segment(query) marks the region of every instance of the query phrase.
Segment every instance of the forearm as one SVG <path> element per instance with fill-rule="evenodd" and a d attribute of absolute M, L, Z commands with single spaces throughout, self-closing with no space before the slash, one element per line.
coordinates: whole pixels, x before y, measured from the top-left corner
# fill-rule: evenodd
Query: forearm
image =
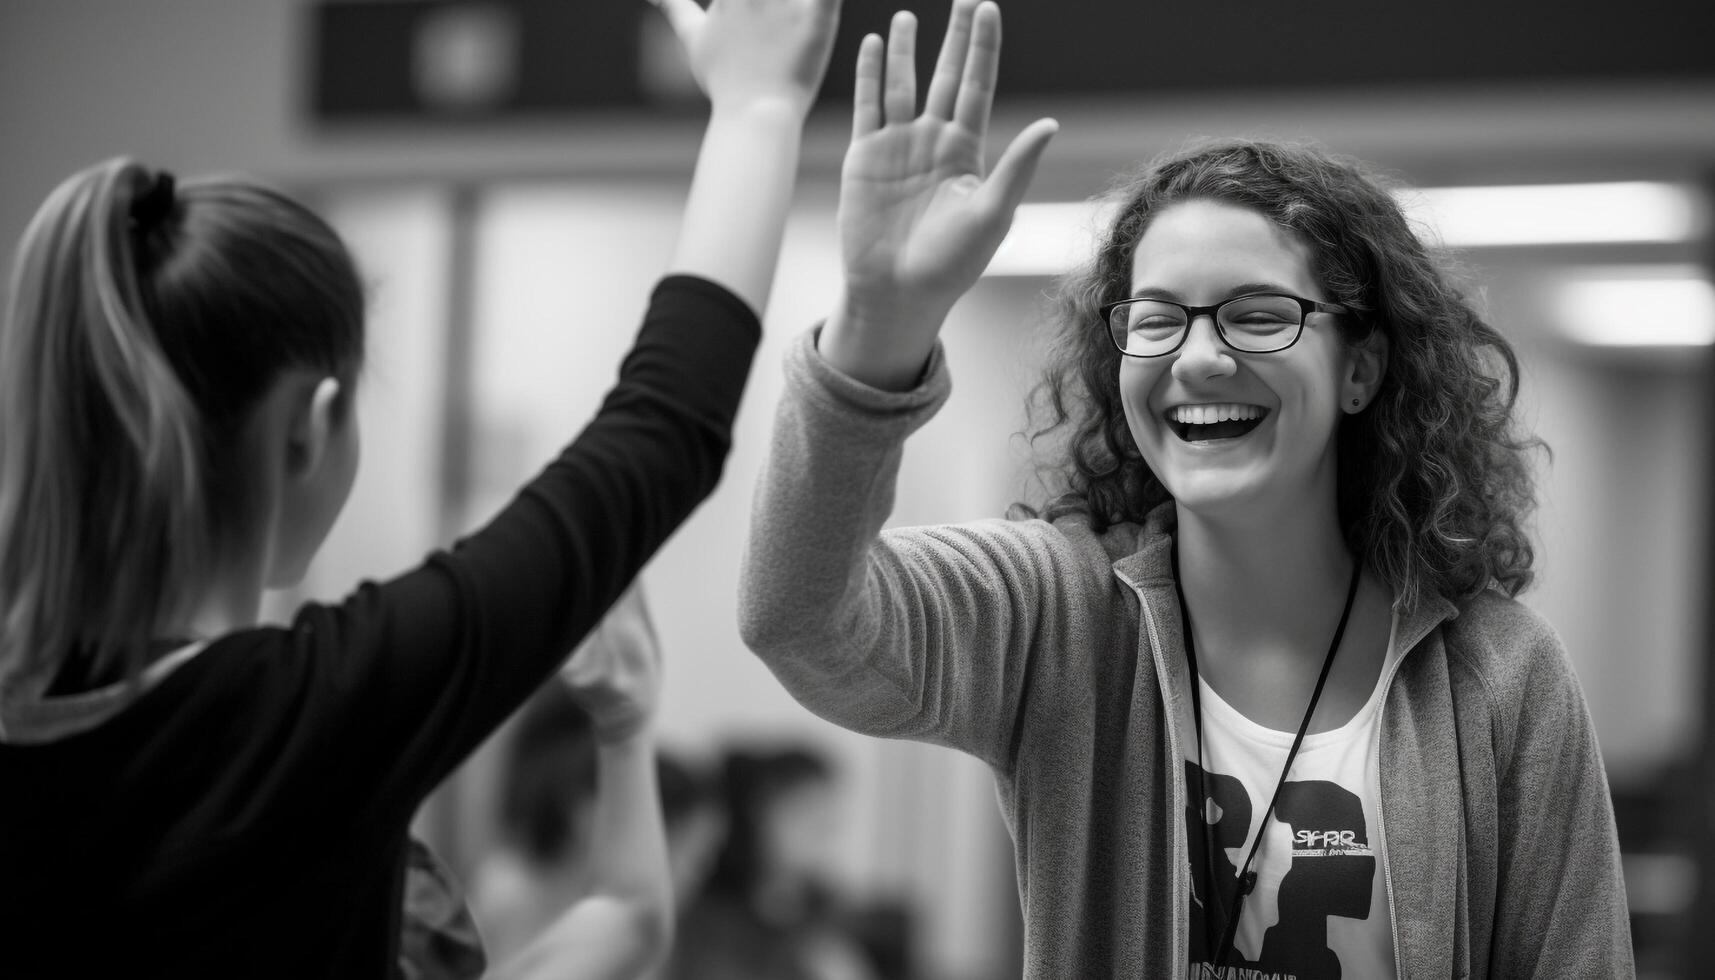
<path fill-rule="evenodd" d="M 593 819 L 590 855 L 592 894 L 607 895 L 660 918 L 664 928 L 663 941 L 670 932 L 673 897 L 657 778 L 653 738 L 647 727 L 635 734 L 598 745 L 597 800 Z"/>
<path fill-rule="evenodd" d="M 805 337 L 797 341 L 787 360 L 787 389 L 777 412 L 771 450 L 758 486 L 739 588 L 739 624 L 743 639 L 799 701 L 826 720 L 869 734 L 915 737 L 922 708 L 923 663 L 939 649 L 922 641 L 932 634 L 924 619 L 940 614 L 933 601 L 915 601 L 933 583 L 917 580 L 923 569 L 899 562 L 879 535 L 892 504 L 905 437 L 928 419 L 946 394 L 946 373 L 937 371 L 920 389 L 899 396 L 866 389 L 823 365 Z"/>
<path fill-rule="evenodd" d="M 786 390 L 777 407 L 769 453 L 759 480 L 740 584 L 741 628 L 758 652 L 780 647 L 803 648 L 826 658 L 854 640 L 849 630 L 863 619 L 862 606 L 885 601 L 886 580 L 866 582 L 866 562 L 894 502 L 895 484 L 906 438 L 932 416 L 949 393 L 945 372 L 939 372 L 918 389 L 901 395 L 877 391 L 840 372 L 815 350 L 809 337 L 796 337 L 785 361 Z"/>
<path fill-rule="evenodd" d="M 745 641 L 796 699 L 820 717 L 864 734 L 919 740 L 956 748 L 998 766 L 1006 763 L 1032 637 L 1058 632 L 1063 610 L 1043 594 L 1043 581 L 1065 582 L 1071 572 L 1051 550 L 1050 536 L 1000 521 L 885 531 L 905 439 L 931 416 L 948 390 L 948 377 L 933 355 L 921 386 L 900 394 L 865 388 L 822 363 L 803 337 L 789 354 L 787 390 L 780 404 L 770 456 L 758 489 L 740 585 L 740 630 Z"/>
<path fill-rule="evenodd" d="M 833 369 L 866 385 L 886 391 L 907 391 L 919 384 L 937 340 L 939 328 L 949 310 L 908 305 L 903 298 L 881 294 L 866 297 L 849 288 L 841 293 L 818 339 L 818 351 Z"/>
<path fill-rule="evenodd" d="M 678 241 L 669 270 L 702 276 L 728 288 L 758 311 L 764 310 L 772 284 L 794 186 L 802 132 L 802 109 L 785 100 L 753 100 L 739 107 L 714 106 L 699 154 Z"/>

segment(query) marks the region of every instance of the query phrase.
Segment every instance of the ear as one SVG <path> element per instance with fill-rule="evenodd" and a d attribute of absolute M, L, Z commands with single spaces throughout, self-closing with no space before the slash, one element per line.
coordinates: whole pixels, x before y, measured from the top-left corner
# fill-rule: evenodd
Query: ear
<path fill-rule="evenodd" d="M 306 385 L 294 392 L 286 443 L 286 474 L 289 479 L 301 480 L 314 475 L 324 460 L 336 426 L 340 423 L 342 384 L 334 377 L 320 377 L 312 386 Z"/>
<path fill-rule="evenodd" d="M 1346 377 L 1342 386 L 1342 409 L 1349 414 L 1356 414 L 1368 407 L 1385 377 L 1389 354 L 1389 346 L 1387 336 L 1379 329 L 1372 329 L 1368 338 L 1348 346 L 1348 360 Z"/>

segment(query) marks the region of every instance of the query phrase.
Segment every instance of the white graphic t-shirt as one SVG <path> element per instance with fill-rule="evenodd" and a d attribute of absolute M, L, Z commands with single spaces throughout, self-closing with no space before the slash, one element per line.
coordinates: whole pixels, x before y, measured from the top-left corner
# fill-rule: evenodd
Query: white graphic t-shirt
<path fill-rule="evenodd" d="M 1391 918 L 1385 884 L 1385 860 L 1378 821 L 1380 712 L 1384 687 L 1398 658 L 1396 617 L 1376 690 L 1352 720 L 1337 730 L 1306 735 L 1266 828 L 1260 825 L 1295 735 L 1258 726 L 1229 705 L 1204 681 L 1201 685 L 1204 766 L 1199 768 L 1195 732 L 1186 739 L 1187 830 L 1192 871 L 1189 975 L 1205 977 L 1226 923 L 1240 867 L 1259 831 L 1265 835 L 1252 866 L 1257 885 L 1243 902 L 1234 944 L 1221 977 L 1236 980 L 1323 980 L 1396 977 Z M 1211 856 L 1215 889 L 1209 888 Z"/>

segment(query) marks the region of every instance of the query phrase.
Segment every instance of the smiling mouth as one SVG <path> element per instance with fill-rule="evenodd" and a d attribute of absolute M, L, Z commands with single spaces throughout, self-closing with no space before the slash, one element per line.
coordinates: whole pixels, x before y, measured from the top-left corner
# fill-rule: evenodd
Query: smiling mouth
<path fill-rule="evenodd" d="M 1224 403 L 1220 404 L 1188 405 L 1177 406 L 1166 412 L 1166 421 L 1170 429 L 1181 439 L 1188 442 L 1203 442 L 1242 437 L 1259 426 L 1269 412 L 1257 405 Z"/>

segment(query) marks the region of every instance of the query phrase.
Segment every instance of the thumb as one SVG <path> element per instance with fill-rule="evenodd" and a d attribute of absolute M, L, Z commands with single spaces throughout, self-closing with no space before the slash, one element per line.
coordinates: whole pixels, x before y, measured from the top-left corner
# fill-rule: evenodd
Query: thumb
<path fill-rule="evenodd" d="M 703 8 L 694 0 L 647 0 L 664 14 L 681 44 L 689 48 L 700 30 L 706 14 Z"/>
<path fill-rule="evenodd" d="M 1020 132 L 1006 148 L 986 181 L 980 193 L 985 198 L 984 205 L 1010 216 L 1022 200 L 1046 147 L 1058 130 L 1058 122 L 1052 119 L 1039 119 Z"/>

